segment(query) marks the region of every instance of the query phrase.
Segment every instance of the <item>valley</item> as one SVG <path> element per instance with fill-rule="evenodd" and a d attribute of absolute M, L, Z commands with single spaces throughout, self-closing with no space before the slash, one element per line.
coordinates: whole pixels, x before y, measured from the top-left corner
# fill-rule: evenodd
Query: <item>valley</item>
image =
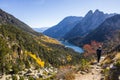
<path fill-rule="evenodd" d="M 120 80 L 120 14 L 112 13 L 105 13 L 96 9 L 95 11 L 89 10 L 85 16 L 67 16 L 56 25 L 53 26 L 49 28 L 48 27 L 44 28 L 32 28 L 17 18 L 1 9 L 0 10 L 0 80 Z M 100 55 L 102 54 L 100 61 L 97 62 L 97 51 L 99 47 L 100 49 Z"/>
<path fill-rule="evenodd" d="M 60 66 L 70 65 L 78 63 L 81 58 L 80 54 L 71 49 L 66 48 L 62 45 L 56 40 L 35 31 L 27 25 L 13 16 L 6 12 L 2 10 L 0 10 L 0 80 L 20 80 L 18 79 L 27 80 L 40 79 L 44 80 L 51 79 L 55 78 L 56 75 Z"/>
<path fill-rule="evenodd" d="M 82 59 L 81 59 L 79 64 L 72 66 L 68 66 L 63 68 L 62 70 L 58 71 L 57 75 L 59 75 L 59 79 L 58 80 L 64 79 L 67 80 L 119 80 L 120 75 L 119 70 L 120 72 L 120 62 L 119 64 L 120 56 L 120 42 L 119 44 L 120 38 L 120 14 L 113 13 L 109 14 L 105 13 L 101 11 L 97 10 L 94 11 L 94 13 L 91 9 L 84 17 L 81 17 L 81 18 L 76 25 L 72 26 L 68 32 L 64 33 L 66 31 L 65 29 L 69 28 L 69 22 L 66 21 L 66 26 L 63 25 L 61 28 L 59 25 L 61 22 L 64 23 L 64 20 L 57 24 L 56 26 L 52 27 L 44 32 L 42 33 L 50 37 L 60 40 L 61 43 L 65 45 L 65 47 L 71 48 L 77 52 L 78 52 L 82 53 L 81 52 L 80 46 L 82 48 L 84 49 L 84 51 L 82 50 L 83 54 L 81 54 L 81 55 Z M 97 63 L 96 58 L 96 51 L 99 46 L 102 46 L 103 53 L 101 58 L 102 58 L 100 63 Z M 54 35 L 54 31 L 56 32 Z M 58 32 L 59 30 L 60 32 L 60 33 Z M 79 45 L 80 47 L 78 47 Z M 117 59 L 116 57 L 117 55 Z M 65 34 L 62 34 L 63 33 Z M 74 74 L 71 74 L 72 73 Z"/>

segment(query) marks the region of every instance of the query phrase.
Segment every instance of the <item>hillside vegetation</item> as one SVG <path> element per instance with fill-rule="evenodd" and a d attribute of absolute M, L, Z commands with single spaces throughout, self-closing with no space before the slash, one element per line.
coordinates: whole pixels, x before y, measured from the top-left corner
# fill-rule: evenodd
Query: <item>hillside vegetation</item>
<path fill-rule="evenodd" d="M 49 77 L 51 74 L 51 76 L 55 74 L 56 72 L 56 68 L 58 68 L 61 66 L 70 65 L 74 65 L 78 63 L 81 58 L 81 56 L 80 54 L 73 51 L 72 49 L 66 48 L 57 41 L 55 39 L 47 37 L 40 33 L 38 33 L 33 30 L 28 26 L 24 23 L 17 19 L 13 16 L 7 13 L 2 10 L 0 10 L 0 75 L 3 75 L 2 77 L 4 78 L 4 76 L 3 74 L 10 75 L 12 76 L 13 80 L 17 78 L 15 77 L 18 76 L 18 78 L 21 78 L 20 75 L 24 78 L 30 78 L 37 77 L 33 79 L 35 79 L 40 78 L 45 79 Z M 34 75 L 32 74 L 33 72 L 34 74 Z M 50 75 L 47 74 L 50 73 Z M 39 76 L 41 75 L 42 77 Z M 32 72 L 31 70 L 32 68 Z M 35 71 L 36 70 L 38 71 Z M 40 73 L 41 72 L 43 73 Z M 46 76 L 47 75 L 49 76 Z"/>
<path fill-rule="evenodd" d="M 66 57 L 69 55 L 71 55 L 73 58 L 74 61 L 76 58 L 76 61 L 79 60 L 79 54 L 78 54 L 71 50 L 66 48 L 59 43 L 55 40 L 51 39 L 52 38 L 46 39 L 49 37 L 43 36 L 39 36 L 31 35 L 14 26 L 10 25 L 1 25 L 0 28 L 0 38 L 1 38 L 0 42 L 2 43 L 1 46 L 3 43 L 3 48 L 0 49 L 6 52 L 5 53 L 5 54 L 10 56 L 12 57 L 13 55 L 15 59 L 19 59 L 20 56 L 25 55 L 26 55 L 25 52 L 26 51 L 33 53 L 37 56 L 39 57 L 47 63 L 51 63 L 53 66 L 57 66 L 69 63 L 66 61 Z M 9 59 L 8 60 L 9 62 Z"/>

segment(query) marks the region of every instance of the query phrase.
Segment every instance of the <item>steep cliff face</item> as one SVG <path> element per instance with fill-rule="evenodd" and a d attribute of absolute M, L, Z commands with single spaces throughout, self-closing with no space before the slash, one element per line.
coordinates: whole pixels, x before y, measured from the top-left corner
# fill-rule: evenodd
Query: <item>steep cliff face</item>
<path fill-rule="evenodd" d="M 90 10 L 81 21 L 82 22 L 80 22 L 70 31 L 63 37 L 68 40 L 71 39 L 73 39 L 74 42 L 75 39 L 73 38 L 84 37 L 85 36 L 95 29 L 106 19 L 114 15 L 115 14 L 106 14 L 98 10 L 97 10 L 94 12 Z"/>
<path fill-rule="evenodd" d="M 90 33 L 79 42 L 84 44 L 89 43 L 90 43 L 90 42 L 95 40 L 96 41 L 101 42 L 108 41 L 109 43 L 110 39 L 112 41 L 119 40 L 120 26 L 119 27 L 120 23 L 120 15 L 116 15 L 112 17 L 107 19 L 96 29 Z"/>

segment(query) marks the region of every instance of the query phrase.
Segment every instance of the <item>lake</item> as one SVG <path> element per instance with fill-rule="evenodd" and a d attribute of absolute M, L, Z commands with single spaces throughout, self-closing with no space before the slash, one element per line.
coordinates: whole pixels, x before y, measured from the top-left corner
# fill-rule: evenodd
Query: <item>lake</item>
<path fill-rule="evenodd" d="M 64 46 L 72 49 L 76 52 L 80 53 L 84 52 L 83 49 L 77 46 L 66 41 L 60 41 L 60 43 L 64 45 Z"/>

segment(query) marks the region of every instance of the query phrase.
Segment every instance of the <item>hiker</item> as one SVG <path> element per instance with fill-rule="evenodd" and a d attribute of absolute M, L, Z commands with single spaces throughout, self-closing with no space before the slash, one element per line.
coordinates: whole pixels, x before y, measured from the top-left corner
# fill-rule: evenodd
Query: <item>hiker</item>
<path fill-rule="evenodd" d="M 97 62 L 99 63 L 101 56 L 102 51 L 102 47 L 100 45 L 99 47 L 96 51 L 97 57 Z"/>

